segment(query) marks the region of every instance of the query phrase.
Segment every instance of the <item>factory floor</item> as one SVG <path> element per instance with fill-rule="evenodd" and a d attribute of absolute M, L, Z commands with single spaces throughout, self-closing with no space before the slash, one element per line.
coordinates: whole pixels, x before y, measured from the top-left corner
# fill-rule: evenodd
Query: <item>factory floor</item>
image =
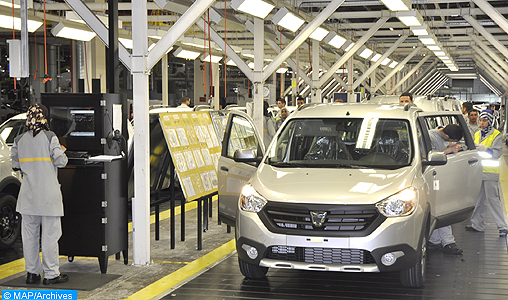
<path fill-rule="evenodd" d="M 161 213 L 160 240 L 154 240 L 154 218 L 152 214 L 150 246 L 152 263 L 146 266 L 132 266 L 132 233 L 130 233 L 129 262 L 126 266 L 123 260 L 116 260 L 113 254 L 109 259 L 107 274 L 101 274 L 97 258 L 75 257 L 73 262 L 69 262 L 67 257 L 61 256 L 60 261 L 61 272 L 69 274 L 70 282 L 50 287 L 77 290 L 78 299 L 307 299 L 311 298 L 330 299 L 508 299 L 508 237 L 499 237 L 493 218 L 488 214 L 486 231 L 482 233 L 468 232 L 464 228 L 468 221 L 452 225 L 457 244 L 465 250 L 462 256 L 448 255 L 436 250 L 428 252 L 426 285 L 419 289 L 405 288 L 400 285 L 398 273 L 339 273 L 270 269 L 265 280 L 248 280 L 241 275 L 238 265 L 234 242 L 234 231 L 227 233 L 226 224 L 218 225 L 217 214 L 217 201 L 213 201 L 213 216 L 208 220 L 209 228 L 203 235 L 202 250 L 197 250 L 197 211 L 195 202 L 186 205 L 186 241 L 180 241 L 180 214 L 177 206 L 175 249 L 170 249 L 169 212 L 163 209 Z M 2 290 L 13 289 L 27 289 L 23 285 L 25 275 L 21 240 L 10 249 L 0 250 L 0 286 Z M 501 159 L 501 183 L 506 206 L 508 197 L 508 148 Z M 41 284 L 29 288 L 47 288 Z"/>

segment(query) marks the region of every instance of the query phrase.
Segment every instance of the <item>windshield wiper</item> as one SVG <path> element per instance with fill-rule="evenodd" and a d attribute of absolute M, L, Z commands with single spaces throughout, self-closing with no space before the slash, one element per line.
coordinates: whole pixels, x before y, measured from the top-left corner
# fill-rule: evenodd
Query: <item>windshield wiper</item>
<path fill-rule="evenodd" d="M 310 165 L 306 164 L 297 163 L 283 162 L 274 162 L 270 161 L 269 164 L 273 166 L 280 167 L 307 167 Z"/>

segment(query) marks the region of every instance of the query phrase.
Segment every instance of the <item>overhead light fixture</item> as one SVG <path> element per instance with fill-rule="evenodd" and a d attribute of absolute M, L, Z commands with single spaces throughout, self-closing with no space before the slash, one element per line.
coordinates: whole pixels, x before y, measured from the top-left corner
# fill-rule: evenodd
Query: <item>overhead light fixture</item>
<path fill-rule="evenodd" d="M 232 45 L 229 45 L 232 50 L 236 53 L 241 53 L 242 49 L 241 47 Z"/>
<path fill-rule="evenodd" d="M 204 61 L 214 63 L 218 63 L 222 58 L 222 56 L 210 55 L 206 54 L 201 56 L 201 60 Z"/>
<path fill-rule="evenodd" d="M 272 22 L 276 25 L 283 27 L 293 32 L 295 32 L 303 25 L 305 21 L 294 13 L 290 12 L 286 7 L 282 7 L 272 18 Z"/>
<path fill-rule="evenodd" d="M 427 45 L 427 48 L 432 51 L 438 51 L 442 50 L 440 46 L 436 45 Z"/>
<path fill-rule="evenodd" d="M 443 51 L 434 51 L 434 54 L 438 57 L 442 57 L 446 56 L 446 53 Z"/>
<path fill-rule="evenodd" d="M 254 52 L 251 50 L 242 50 L 240 55 L 251 58 L 254 58 Z"/>
<path fill-rule="evenodd" d="M 86 24 L 84 20 L 82 20 L 80 16 L 74 11 L 65 11 L 65 16 L 66 20 L 67 20 L 84 24 Z M 102 15 L 100 15 L 96 13 L 95 15 L 107 28 L 109 24 L 109 20 L 108 16 Z M 118 20 L 118 28 L 122 28 L 123 24 L 122 20 Z"/>
<path fill-rule="evenodd" d="M 373 54 L 373 51 L 366 47 L 367 46 L 362 46 L 357 52 L 360 57 L 367 59 Z"/>
<path fill-rule="evenodd" d="M 376 62 L 380 59 L 382 55 L 378 53 L 375 53 L 373 57 L 372 56 L 371 61 Z"/>
<path fill-rule="evenodd" d="M 86 25 L 76 24 L 64 24 L 63 22 L 59 22 L 58 24 L 51 29 L 51 33 L 55 36 L 63 38 L 88 42 L 93 39 L 96 35 L 96 33 L 90 30 Z"/>
<path fill-rule="evenodd" d="M 317 27 L 312 34 L 310 34 L 309 38 L 319 41 L 321 41 L 326 37 L 324 36 L 328 35 L 329 31 L 321 27 Z"/>
<path fill-rule="evenodd" d="M 412 7 L 412 5 L 411 0 L 381 0 L 381 1 L 389 10 L 394 11 L 407 11 L 411 9 Z"/>
<path fill-rule="evenodd" d="M 243 12 L 259 18 L 263 19 L 272 11 L 275 6 L 271 1 L 263 0 L 231 0 L 230 5 L 234 10 Z"/>
<path fill-rule="evenodd" d="M 15 1 L 7 0 L 0 0 L 0 6 L 4 6 L 7 7 L 12 8 L 14 1 L 14 8 L 19 9 L 20 7 L 20 0 L 13 0 Z M 30 1 L 26 1 L 28 2 L 27 5 L 28 8 L 33 8 L 33 1 L 31 0 Z"/>
<path fill-rule="evenodd" d="M 248 65 L 249 68 L 254 69 L 254 62 L 249 62 Z"/>
<path fill-rule="evenodd" d="M 352 40 L 348 40 L 342 45 L 341 49 L 342 49 L 346 52 L 350 50 L 355 44 Z"/>
<path fill-rule="evenodd" d="M 237 65 L 232 59 L 228 59 L 226 63 L 226 65 L 233 66 L 237 66 Z"/>
<path fill-rule="evenodd" d="M 424 24 L 420 26 L 411 26 L 410 29 L 413 33 L 414 35 L 419 36 L 423 36 L 430 35 L 430 30 L 427 24 Z"/>
<path fill-rule="evenodd" d="M 437 45 L 437 42 L 435 36 L 431 34 L 431 35 L 424 36 L 420 36 L 418 37 L 423 44 L 428 45 Z"/>
<path fill-rule="evenodd" d="M 391 61 L 391 59 L 387 58 L 386 58 L 380 63 L 385 66 L 389 64 Z"/>
<path fill-rule="evenodd" d="M 341 48 L 344 43 L 346 43 L 346 39 L 338 35 L 334 32 L 330 32 L 324 39 L 324 42 L 336 48 Z"/>
<path fill-rule="evenodd" d="M 184 37 L 182 41 L 181 39 L 181 43 L 184 45 L 200 48 L 204 49 L 208 49 L 209 47 L 210 46 L 215 49 L 217 48 L 217 45 L 212 41 L 210 41 L 194 37 Z"/>
<path fill-rule="evenodd" d="M 406 26 L 422 26 L 424 22 L 423 18 L 419 12 L 418 10 L 414 10 L 396 12 L 396 17 Z"/>
<path fill-rule="evenodd" d="M 13 30 L 13 18 L 11 14 L 11 16 L 5 15 L 1 14 L 3 15 L 0 15 L 0 27 Z M 42 21 L 37 21 L 32 19 L 32 20 L 28 19 L 27 22 L 28 31 L 32 33 L 36 31 L 43 23 Z M 21 20 L 19 17 L 15 17 L 14 20 L 14 29 L 19 31 L 20 29 L 21 31 Z"/>
<path fill-rule="evenodd" d="M 288 68 L 280 67 L 282 68 L 280 68 L 275 72 L 278 73 L 286 73 L 288 70 Z"/>
<path fill-rule="evenodd" d="M 118 41 L 127 49 L 133 49 L 133 41 L 132 39 L 124 38 L 118 38 Z"/>
<path fill-rule="evenodd" d="M 388 66 L 393 69 L 395 67 L 398 65 L 398 62 L 394 61 L 392 61 Z"/>
<path fill-rule="evenodd" d="M 182 58 L 191 60 L 195 60 L 201 53 L 193 51 L 183 49 L 182 47 L 178 47 L 174 52 L 174 56 Z"/>

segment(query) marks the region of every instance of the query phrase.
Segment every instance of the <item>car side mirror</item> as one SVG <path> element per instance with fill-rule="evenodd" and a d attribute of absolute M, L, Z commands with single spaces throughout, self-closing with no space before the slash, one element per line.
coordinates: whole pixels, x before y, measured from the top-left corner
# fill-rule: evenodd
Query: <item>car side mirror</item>
<path fill-rule="evenodd" d="M 438 165 L 445 165 L 447 162 L 447 157 L 445 153 L 440 151 L 435 151 L 433 150 L 428 153 L 427 160 L 422 161 L 423 165 L 437 166 Z"/>
<path fill-rule="evenodd" d="M 261 162 L 262 157 L 257 157 L 257 151 L 252 149 L 237 149 L 234 153 L 234 154 L 233 158 L 235 162 L 254 162 L 258 163 Z"/>

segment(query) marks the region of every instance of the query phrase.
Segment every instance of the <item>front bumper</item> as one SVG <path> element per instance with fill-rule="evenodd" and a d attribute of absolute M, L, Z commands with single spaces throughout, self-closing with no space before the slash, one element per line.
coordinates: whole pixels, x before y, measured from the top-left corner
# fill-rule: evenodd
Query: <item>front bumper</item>
<path fill-rule="evenodd" d="M 324 237 L 280 234 L 269 231 L 264 225 L 256 213 L 239 211 L 236 224 L 237 250 L 240 259 L 247 263 L 265 267 L 310 270 L 353 272 L 386 272 L 403 270 L 411 267 L 418 261 L 419 257 L 421 235 L 425 233 L 423 229 L 424 219 L 424 212 L 418 208 L 411 216 L 396 218 L 388 218 L 367 236 L 355 237 L 334 237 L 328 236 Z M 395 253 L 397 259 L 394 264 L 387 266 L 381 262 L 381 257 L 387 253 Z M 247 254 L 248 247 L 255 247 L 258 253 L 258 257 L 250 258 Z"/>

